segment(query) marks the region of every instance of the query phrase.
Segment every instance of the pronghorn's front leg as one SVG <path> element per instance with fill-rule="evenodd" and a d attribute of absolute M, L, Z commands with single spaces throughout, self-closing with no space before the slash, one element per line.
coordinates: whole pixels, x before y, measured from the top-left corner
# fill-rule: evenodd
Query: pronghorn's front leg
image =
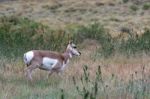
<path fill-rule="evenodd" d="M 48 73 L 47 79 L 48 78 L 54 73 L 52 72 L 56 72 L 59 73 L 61 68 L 61 63 L 58 62 L 56 65 L 52 66 L 53 67 Z"/>
<path fill-rule="evenodd" d="M 51 71 L 48 71 L 47 79 L 52 75 L 54 71 L 53 70 L 49 70 Z"/>
<path fill-rule="evenodd" d="M 30 65 L 26 68 L 25 72 L 25 76 L 27 76 L 27 77 L 31 82 L 32 80 L 32 71 L 40 66 L 38 63 L 35 63 Z"/>

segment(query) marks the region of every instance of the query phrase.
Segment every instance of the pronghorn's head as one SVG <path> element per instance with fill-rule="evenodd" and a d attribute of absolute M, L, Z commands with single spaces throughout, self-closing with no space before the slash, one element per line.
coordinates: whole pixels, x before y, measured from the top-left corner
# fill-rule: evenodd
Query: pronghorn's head
<path fill-rule="evenodd" d="M 68 46 L 67 47 L 67 52 L 68 50 L 70 55 L 71 53 L 71 56 L 80 56 L 81 54 L 77 49 L 76 45 L 72 42 L 69 42 Z"/>

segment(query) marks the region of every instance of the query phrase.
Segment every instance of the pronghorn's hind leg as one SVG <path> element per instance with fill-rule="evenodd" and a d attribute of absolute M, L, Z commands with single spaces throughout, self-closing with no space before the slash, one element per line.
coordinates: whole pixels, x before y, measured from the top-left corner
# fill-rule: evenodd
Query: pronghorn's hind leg
<path fill-rule="evenodd" d="M 61 63 L 58 62 L 58 63 L 51 67 L 54 67 L 52 69 L 48 71 L 48 75 L 47 78 L 48 78 L 55 72 L 58 74 L 59 71 L 60 73 Z"/>
<path fill-rule="evenodd" d="M 36 63 L 34 63 L 30 65 L 25 69 L 25 75 L 28 79 L 28 80 L 32 81 L 32 71 L 40 66 L 40 64 Z"/>

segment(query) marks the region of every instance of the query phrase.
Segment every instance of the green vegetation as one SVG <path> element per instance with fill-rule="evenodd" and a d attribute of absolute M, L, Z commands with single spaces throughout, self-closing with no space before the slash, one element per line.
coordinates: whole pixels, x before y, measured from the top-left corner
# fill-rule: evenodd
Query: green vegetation
<path fill-rule="evenodd" d="M 150 49 L 150 23 L 149 21 L 150 17 L 149 13 L 150 5 L 148 0 L 43 0 L 41 3 L 41 0 L 1 0 L 0 3 L 0 99 L 150 99 L 150 55 L 149 57 Z M 22 58 L 23 55 L 26 51 L 34 49 L 47 50 L 52 50 L 62 52 L 71 38 L 76 42 L 82 54 L 81 56 L 72 58 L 67 66 L 61 76 L 54 74 L 47 79 L 46 80 L 47 71 L 37 69 L 32 72 L 33 79 L 32 83 L 28 82 L 24 74 L 25 65 Z"/>
<path fill-rule="evenodd" d="M 150 30 L 146 29 L 144 33 L 140 36 L 134 36 L 133 33 L 126 28 L 122 28 L 121 32 L 126 32 L 129 36 L 127 40 L 122 39 L 118 38 L 113 38 L 105 29 L 101 24 L 97 23 L 90 24 L 86 26 L 80 26 L 78 25 L 72 28 L 68 28 L 67 30 L 52 30 L 45 26 L 39 23 L 33 21 L 26 18 L 22 18 L 14 16 L 10 17 L 6 16 L 0 18 L 0 45 L 1 57 L 3 57 L 0 62 L 1 66 L 1 70 L 4 71 L 12 69 L 13 72 L 21 71 L 23 67 L 22 63 L 16 62 L 16 57 L 21 57 L 25 51 L 33 49 L 44 49 L 59 50 L 65 47 L 68 41 L 69 37 L 73 39 L 76 43 L 80 43 L 87 39 L 91 39 L 96 40 L 102 46 L 97 50 L 100 55 L 106 57 L 113 55 L 116 53 L 120 53 L 120 54 L 124 53 L 128 55 L 135 54 L 142 52 L 149 53 L 150 47 Z M 67 82 L 57 77 L 53 78 L 51 76 L 50 80 L 42 80 L 37 77 L 34 86 L 32 86 L 25 81 L 22 77 L 13 77 L 19 74 L 16 73 L 11 76 L 9 80 L 2 74 L 4 76 L 0 76 L 0 81 L 2 85 L 16 84 L 18 85 L 17 90 L 14 90 L 15 94 L 20 95 L 18 96 L 14 95 L 12 98 L 18 99 L 22 98 L 23 99 L 29 98 L 30 99 L 49 99 L 50 96 L 53 99 L 63 99 L 70 98 L 75 99 L 79 97 L 83 99 L 98 99 L 99 97 L 106 98 L 112 97 L 115 98 L 120 97 L 124 97 L 128 98 L 130 96 L 137 99 L 145 98 L 149 98 L 149 93 L 148 81 L 143 79 L 135 80 L 133 74 L 131 80 L 126 83 L 118 78 L 113 73 L 111 78 L 104 79 L 103 77 L 100 65 L 97 70 L 93 75 L 95 76 L 92 78 L 89 72 L 88 65 L 84 65 L 83 68 L 83 73 L 80 77 L 74 76 L 73 79 L 67 78 L 69 80 Z M 43 93 L 38 93 L 45 88 L 47 90 Z M 7 62 L 12 63 L 11 67 L 7 66 Z M 15 57 L 8 60 L 7 56 Z M 62 86 L 68 86 L 68 89 L 67 89 Z M 5 97 L 2 93 L 1 98 Z M 106 84 L 110 81 L 110 85 Z M 73 34 L 68 34 L 69 31 Z M 5 90 L 0 92 L 5 93 Z M 142 70 L 144 71 L 144 66 Z M 144 72 L 142 74 L 144 77 Z"/>
<path fill-rule="evenodd" d="M 127 40 L 122 39 L 121 41 L 120 38 L 112 38 L 110 34 L 106 31 L 102 25 L 98 23 L 94 23 L 86 26 L 77 26 L 71 29 L 65 30 L 52 30 L 47 27 L 49 26 L 45 26 L 39 23 L 37 23 L 33 21 L 26 18 L 14 17 L 16 16 L 6 17 L 6 16 L 0 18 L 0 23 L 1 21 L 0 28 L 0 38 L 1 46 L 0 44 L 1 53 L 2 55 L 7 56 L 22 56 L 25 51 L 33 49 L 45 49 L 56 50 L 60 51 L 61 48 L 65 49 L 64 45 L 65 46 L 70 38 L 72 38 L 76 43 L 80 43 L 84 41 L 86 39 L 90 39 L 97 40 L 101 46 L 102 47 L 98 50 L 99 54 L 106 57 L 115 54 L 116 52 L 120 53 L 124 53 L 128 55 L 134 54 L 142 52 L 148 53 L 150 49 L 150 39 L 149 41 L 150 35 L 150 31 L 149 29 L 145 30 L 145 33 L 140 36 L 134 36 L 134 33 L 126 29 L 122 29 L 121 31 L 123 32 L 125 31 L 130 32 Z M 67 32 L 71 32 L 73 34 L 71 34 Z"/>
<path fill-rule="evenodd" d="M 102 76 L 101 66 L 98 66 L 98 68 L 95 74 L 95 78 L 90 79 L 90 75 L 87 64 L 84 66 L 83 67 L 83 71 L 84 71 L 80 78 L 80 82 L 76 82 L 76 80 L 73 76 L 73 81 L 76 89 L 78 93 L 78 95 L 81 95 L 82 99 L 99 99 L 100 97 L 105 99 L 110 98 L 110 97 L 115 99 L 116 98 L 119 96 L 121 97 L 128 98 L 129 96 L 133 98 L 134 99 L 146 99 L 150 96 L 148 95 L 149 87 L 147 86 L 148 82 L 143 78 L 141 79 L 139 80 L 135 80 L 135 78 L 137 75 L 138 74 L 133 75 L 132 73 L 131 77 L 131 81 L 130 79 L 125 85 L 123 80 L 122 82 L 116 75 L 112 74 L 112 77 L 104 80 Z M 142 72 L 142 76 L 144 77 L 144 71 L 145 67 L 143 66 Z M 115 83 L 111 85 L 112 86 L 106 84 L 109 80 L 109 83 Z M 116 89 L 113 89 L 114 88 Z"/>
<path fill-rule="evenodd" d="M 128 39 L 126 40 L 122 38 L 120 41 L 120 38 L 114 38 L 108 33 L 106 31 L 103 27 L 103 26 L 97 23 L 96 23 L 85 26 L 81 26 L 74 30 L 76 32 L 72 32 L 76 35 L 72 36 L 74 37 L 76 41 L 81 42 L 86 39 L 92 39 L 96 40 L 100 43 L 101 47 L 98 52 L 102 56 L 108 57 L 106 56 L 114 55 L 116 53 L 124 54 L 128 56 L 129 55 L 134 55 L 136 54 L 146 52 L 144 53 L 149 53 L 150 49 L 150 42 L 149 37 L 150 39 L 150 31 L 149 29 L 145 29 L 145 33 L 140 36 L 136 35 L 129 30 L 130 29 L 124 28 L 120 31 L 127 33 L 128 37 Z M 121 38 L 121 35 L 120 36 Z"/>
<path fill-rule="evenodd" d="M 0 41 L 1 43 L 0 48 L 2 52 L 0 52 L 6 56 L 10 56 L 9 57 L 14 56 L 16 56 L 14 57 L 23 55 L 24 52 L 28 50 L 35 49 L 45 49 L 56 50 L 61 49 L 63 45 L 67 43 L 67 37 L 64 32 L 60 31 L 60 33 L 58 33 L 54 31 L 49 29 L 48 27 L 41 24 L 28 19 L 29 18 L 22 18 L 14 16 L 5 16 L 0 18 Z"/>
<path fill-rule="evenodd" d="M 139 9 L 138 6 L 135 5 L 131 5 L 130 8 L 132 11 L 137 11 Z"/>
<path fill-rule="evenodd" d="M 122 40 L 119 50 L 123 52 L 128 54 L 128 55 L 140 53 L 142 52 L 149 53 L 150 49 L 150 39 L 149 41 L 150 34 L 150 30 L 145 30 L 145 33 L 140 36 L 134 37 L 132 34 L 127 41 Z"/>
<path fill-rule="evenodd" d="M 144 11 L 145 10 L 149 10 L 150 8 L 150 3 L 145 3 L 143 6 Z"/>
<path fill-rule="evenodd" d="M 125 3 L 126 3 L 130 0 L 122 0 L 124 4 Z"/>
<path fill-rule="evenodd" d="M 45 74 L 43 74 L 39 72 L 35 75 L 34 76 L 34 80 L 33 84 L 28 83 L 25 78 L 20 75 L 19 71 L 21 71 L 23 66 L 21 65 L 23 64 L 17 65 L 19 61 L 18 62 L 10 61 L 11 67 L 8 67 L 6 61 L 8 62 L 8 60 L 0 59 L 0 64 L 3 64 L 0 71 L 0 87 L 4 89 L 0 91 L 0 98 L 5 98 L 5 97 L 13 99 L 50 99 L 48 98 L 55 99 L 79 99 L 77 98 L 84 99 L 97 99 L 102 98 L 104 99 L 109 98 L 113 99 L 120 98 L 125 97 L 123 98 L 141 99 L 148 99 L 150 98 L 149 89 L 150 91 L 149 81 L 149 77 L 144 72 L 147 66 L 143 64 L 141 71 L 130 74 L 130 80 L 126 81 L 125 80 L 120 78 L 117 74 L 112 74 L 109 76 L 103 76 L 104 72 L 102 70 L 103 66 L 97 66 L 95 72 L 90 72 L 90 68 L 92 68 L 88 65 L 83 65 L 81 70 L 83 74 L 79 75 L 69 76 L 66 75 L 62 78 L 58 76 L 54 75 L 49 78 L 50 79 L 45 79 L 46 72 Z M 140 73 L 141 75 L 140 79 L 136 79 L 139 75 Z M 4 75 L 2 71 L 6 71 L 4 73 Z M 10 71 L 13 74 L 9 74 Z"/>
<path fill-rule="evenodd" d="M 113 39 L 109 33 L 107 33 L 107 32 L 101 24 L 97 23 L 92 23 L 94 24 L 91 24 L 87 26 L 81 26 L 77 28 L 79 29 L 76 29 L 74 37 L 76 40 L 76 41 L 81 42 L 86 39 L 93 39 L 98 41 L 101 45 L 101 49 L 99 50 L 101 50 L 100 54 L 101 53 L 104 55 L 102 56 L 107 56 L 112 54 L 113 52 L 113 46 L 112 42 L 113 44 Z"/>
<path fill-rule="evenodd" d="M 88 71 L 88 67 L 86 64 L 84 67 L 83 65 L 83 70 L 84 72 L 80 79 L 82 84 L 81 86 L 78 85 L 76 81 L 75 77 L 73 77 L 73 81 L 77 91 L 79 95 L 81 95 L 83 99 L 87 99 L 90 98 L 90 99 L 94 99 L 99 98 L 97 97 L 100 90 L 99 86 L 100 88 L 99 84 L 103 85 L 101 70 L 100 66 L 98 67 L 98 71 L 96 72 L 96 76 L 94 80 L 89 78 L 90 74 Z"/>

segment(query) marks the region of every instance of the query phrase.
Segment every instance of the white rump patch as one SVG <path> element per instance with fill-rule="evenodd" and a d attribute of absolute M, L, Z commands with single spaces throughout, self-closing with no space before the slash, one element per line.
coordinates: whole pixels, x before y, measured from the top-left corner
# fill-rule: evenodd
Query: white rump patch
<path fill-rule="evenodd" d="M 57 59 L 47 58 L 49 57 L 44 57 L 42 62 L 43 66 L 42 64 L 41 68 L 49 70 L 53 68 L 58 62 L 58 60 Z"/>
<path fill-rule="evenodd" d="M 34 56 L 34 55 L 33 51 L 30 51 L 24 54 L 24 60 L 25 64 L 29 64 Z"/>

